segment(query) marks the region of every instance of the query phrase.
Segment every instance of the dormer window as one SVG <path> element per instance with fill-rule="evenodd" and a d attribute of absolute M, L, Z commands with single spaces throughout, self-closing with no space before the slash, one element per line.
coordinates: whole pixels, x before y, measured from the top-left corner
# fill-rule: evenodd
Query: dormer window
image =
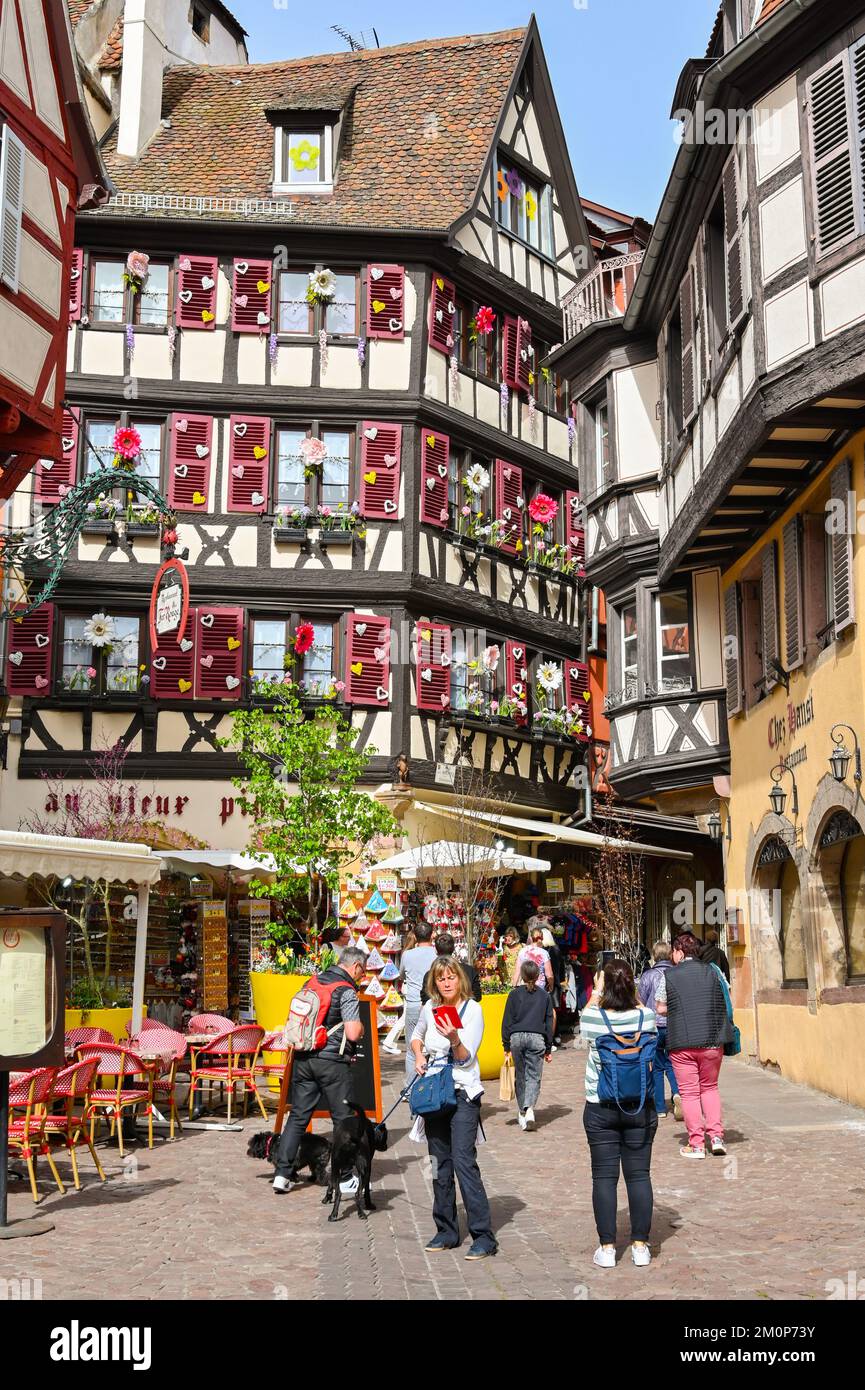
<path fill-rule="evenodd" d="M 549 184 L 529 174 L 511 160 L 504 150 L 500 150 L 496 171 L 496 219 L 500 227 L 549 258 L 553 257 L 552 212 L 552 190 Z"/>
<path fill-rule="evenodd" d="M 190 8 L 189 18 L 193 33 L 205 44 L 209 43 L 210 37 L 210 14 L 201 4 L 193 3 Z"/>
<path fill-rule="evenodd" d="M 333 185 L 333 126 L 329 124 L 317 125 L 280 125 L 275 126 L 275 167 L 274 192 L 331 192 Z"/>

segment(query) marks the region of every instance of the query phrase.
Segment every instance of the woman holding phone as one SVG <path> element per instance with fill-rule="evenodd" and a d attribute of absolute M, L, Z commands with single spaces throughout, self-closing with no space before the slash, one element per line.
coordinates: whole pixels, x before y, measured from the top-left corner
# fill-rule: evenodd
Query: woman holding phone
<path fill-rule="evenodd" d="M 455 1177 L 459 1182 L 472 1244 L 465 1258 L 476 1261 L 496 1254 L 498 1247 L 492 1232 L 489 1205 L 477 1162 L 476 1146 L 483 1089 L 477 1057 L 484 1034 L 483 1008 L 472 998 L 468 978 L 457 961 L 445 956 L 434 960 L 425 983 L 430 997 L 423 1006 L 411 1040 L 417 1074 L 422 1075 L 431 1065 L 444 1063 L 450 1055 L 456 1098 L 456 1110 L 422 1117 L 433 1171 L 435 1235 L 425 1248 L 431 1252 L 457 1248 L 461 1243 L 457 1213 Z"/>

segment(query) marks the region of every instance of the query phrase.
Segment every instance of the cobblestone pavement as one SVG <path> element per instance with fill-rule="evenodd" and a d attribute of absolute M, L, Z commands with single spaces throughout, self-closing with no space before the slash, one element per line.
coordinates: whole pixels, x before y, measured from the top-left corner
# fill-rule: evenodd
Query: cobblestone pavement
<path fill-rule="evenodd" d="M 726 1062 L 721 1076 L 730 1156 L 694 1164 L 678 1158 L 684 1127 L 671 1118 L 661 1121 L 654 1153 L 655 1212 L 652 1267 L 637 1271 L 627 1254 L 627 1214 L 619 1215 L 620 1265 L 610 1272 L 591 1266 L 594 1245 L 588 1156 L 581 1118 L 585 1053 L 567 1045 L 546 1068 L 535 1133 L 520 1132 L 512 1108 L 498 1101 L 498 1083 L 489 1083 L 484 1112 L 488 1142 L 479 1152 L 500 1246 L 498 1258 L 467 1264 L 462 1251 L 427 1256 L 421 1247 L 434 1232 L 426 1149 L 407 1142 L 407 1107 L 392 1117 L 389 1152 L 375 1155 L 373 1193 L 378 1209 L 364 1223 L 346 1206 L 338 1224 L 328 1224 L 318 1188 L 306 1185 L 279 1199 L 270 1192 L 271 1166 L 245 1157 L 248 1134 L 264 1127 L 260 1119 L 245 1121 L 244 1133 L 187 1131 L 175 1143 L 136 1144 L 125 1172 L 114 1145 L 101 1145 L 109 1182 L 99 1185 L 87 1154 L 82 1154 L 83 1189 L 61 1196 L 44 1180 L 41 1211 L 57 1223 L 50 1235 L 0 1243 L 0 1279 L 39 1279 L 43 1299 L 85 1298 L 400 1299 L 826 1299 L 828 1280 L 865 1276 L 865 1238 L 861 1218 L 865 1179 L 865 1113 L 738 1062 Z M 402 1061 L 384 1060 L 385 1104 L 393 1103 L 402 1078 Z M 20 1184 L 12 1184 L 11 1217 L 33 1215 L 33 1204 Z"/>

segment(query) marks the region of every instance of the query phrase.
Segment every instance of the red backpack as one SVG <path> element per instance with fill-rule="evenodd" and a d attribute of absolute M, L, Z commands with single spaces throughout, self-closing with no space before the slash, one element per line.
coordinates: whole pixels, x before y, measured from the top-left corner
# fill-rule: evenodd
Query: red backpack
<path fill-rule="evenodd" d="M 283 1035 L 285 1046 L 300 1052 L 314 1052 L 323 1049 L 330 1035 L 343 1026 L 342 1019 L 328 1031 L 325 1024 L 335 991 L 342 988 L 352 988 L 343 980 L 324 984 L 316 977 L 312 977 L 292 999 Z"/>

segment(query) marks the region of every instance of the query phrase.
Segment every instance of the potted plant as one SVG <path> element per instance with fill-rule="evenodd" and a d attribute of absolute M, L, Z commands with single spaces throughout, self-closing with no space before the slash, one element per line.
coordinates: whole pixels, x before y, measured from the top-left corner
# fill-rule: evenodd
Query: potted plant
<path fill-rule="evenodd" d="M 358 502 L 354 502 L 348 509 L 342 502 L 335 508 L 324 505 L 320 508 L 316 519 L 320 528 L 319 543 L 324 547 L 339 545 L 351 547 L 354 537 L 363 538 L 366 534 Z"/>
<path fill-rule="evenodd" d="M 501 1034 L 501 1028 L 506 1002 L 510 992 L 510 985 L 502 980 L 498 974 L 484 976 L 481 980 L 482 1006 L 484 1021 L 484 1035 L 478 1055 L 481 1079 L 488 1080 L 497 1078 L 504 1060 L 504 1051 Z"/>
<path fill-rule="evenodd" d="M 105 494 L 100 494 L 97 498 L 87 504 L 86 515 L 82 528 L 82 534 L 107 536 L 113 534 L 115 528 L 114 524 L 119 508 L 116 499 Z"/>
<path fill-rule="evenodd" d="M 174 521 L 174 517 L 168 518 L 153 503 L 145 504 L 130 503 L 126 508 L 127 536 L 150 536 L 159 535 L 163 525 L 170 528 Z"/>
<path fill-rule="evenodd" d="M 306 547 L 309 542 L 309 528 L 313 522 L 313 514 L 310 508 L 306 504 L 283 508 L 277 511 L 273 534 L 276 542 L 299 544 Z"/>

